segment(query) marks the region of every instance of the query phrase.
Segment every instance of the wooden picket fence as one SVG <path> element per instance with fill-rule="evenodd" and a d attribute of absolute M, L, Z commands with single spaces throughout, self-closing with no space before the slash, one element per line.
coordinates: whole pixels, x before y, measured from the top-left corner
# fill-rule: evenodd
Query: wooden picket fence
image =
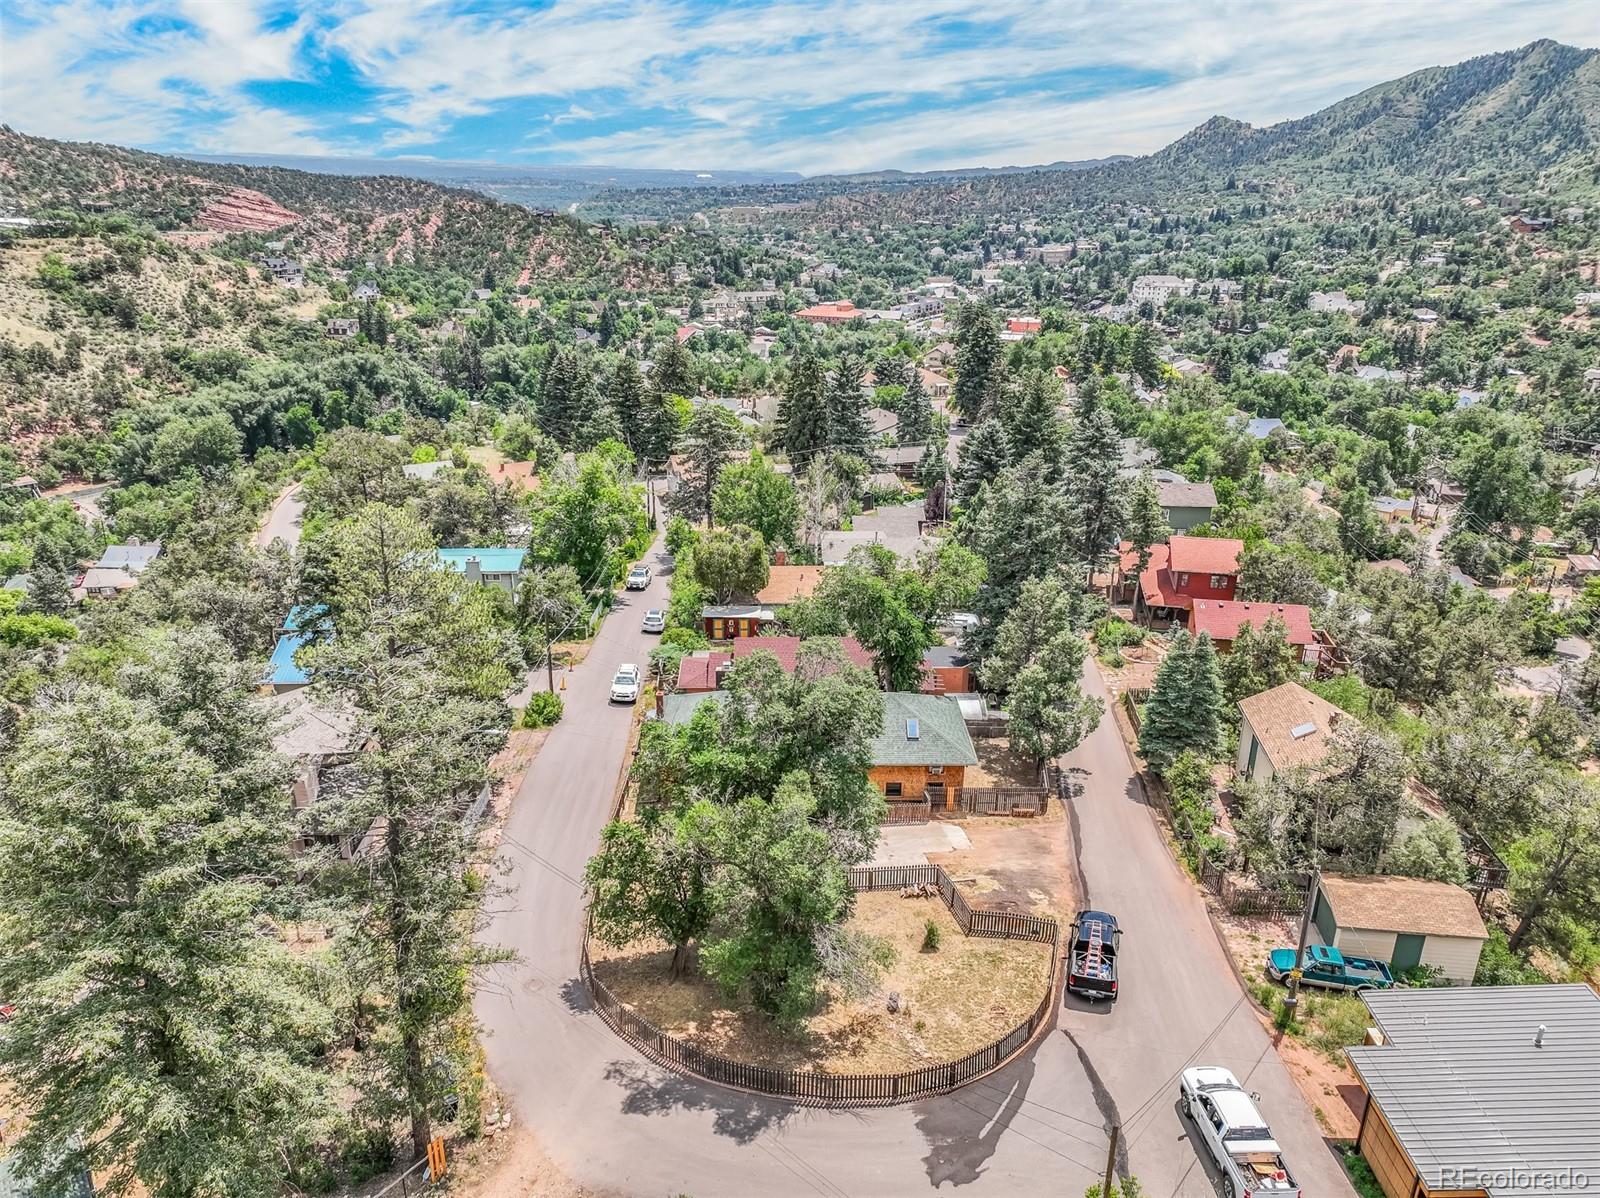
<path fill-rule="evenodd" d="M 925 798 L 921 800 L 892 800 L 887 803 L 887 809 L 882 824 L 887 825 L 908 824 L 929 822 L 932 818 L 933 811 L 931 802 Z"/>
<path fill-rule="evenodd" d="M 712 1082 L 791 1100 L 803 1105 L 842 1108 L 896 1104 L 946 1093 L 997 1068 L 1028 1044 L 1054 1012 L 1060 964 L 1059 926 L 1054 919 L 1001 911 L 973 910 L 946 871 L 936 865 L 867 867 L 849 871 L 850 886 L 857 891 L 900 890 L 910 886 L 934 885 L 967 935 L 1048 943 L 1051 951 L 1047 990 L 1027 1019 L 994 1041 L 961 1058 L 899 1073 L 841 1074 L 783 1068 L 731 1060 L 674 1037 L 627 1008 L 593 972 L 586 942 L 581 955 L 581 977 L 598 1013 L 613 1031 L 651 1060 Z"/>

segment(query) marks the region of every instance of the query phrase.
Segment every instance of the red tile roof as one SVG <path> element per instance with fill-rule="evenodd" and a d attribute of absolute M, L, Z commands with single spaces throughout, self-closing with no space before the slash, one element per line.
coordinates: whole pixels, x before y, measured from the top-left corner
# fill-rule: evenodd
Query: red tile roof
<path fill-rule="evenodd" d="M 1241 628 L 1247 624 L 1259 629 L 1274 617 L 1286 624 L 1289 644 L 1302 645 L 1314 643 L 1310 609 L 1305 605 L 1195 599 L 1189 625 L 1193 634 L 1208 633 L 1214 641 L 1229 642 L 1236 638 Z"/>
<path fill-rule="evenodd" d="M 1169 542 L 1169 560 L 1172 571 L 1202 574 L 1236 574 L 1238 570 L 1238 559 L 1244 548 L 1243 541 L 1228 538 L 1194 537 L 1173 535 Z"/>
<path fill-rule="evenodd" d="M 1007 321 L 1007 329 L 1011 332 L 1022 333 L 1039 332 L 1043 326 L 1041 320 L 1036 318 L 1012 318 Z"/>
<path fill-rule="evenodd" d="M 716 676 L 717 669 L 732 661 L 733 654 L 723 651 L 710 651 L 705 653 L 685 655 L 680 661 L 676 685 L 676 691 L 690 693 L 710 691 L 717 689 Z"/>
<path fill-rule="evenodd" d="M 786 672 L 793 672 L 802 640 L 799 636 L 761 636 L 757 637 L 737 637 L 732 640 L 732 658 L 737 661 L 758 650 L 764 650 L 774 654 Z M 870 671 L 874 666 L 873 658 L 856 639 L 846 637 L 840 642 L 846 656 L 857 665 Z"/>

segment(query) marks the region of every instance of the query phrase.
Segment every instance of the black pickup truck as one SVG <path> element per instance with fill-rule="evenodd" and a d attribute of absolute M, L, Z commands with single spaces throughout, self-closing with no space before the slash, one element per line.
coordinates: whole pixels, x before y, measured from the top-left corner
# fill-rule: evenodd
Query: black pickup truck
<path fill-rule="evenodd" d="M 1070 992 L 1086 998 L 1115 1000 L 1118 991 L 1117 964 L 1121 933 L 1115 917 L 1105 912 L 1085 910 L 1079 912 L 1070 928 L 1067 987 Z"/>

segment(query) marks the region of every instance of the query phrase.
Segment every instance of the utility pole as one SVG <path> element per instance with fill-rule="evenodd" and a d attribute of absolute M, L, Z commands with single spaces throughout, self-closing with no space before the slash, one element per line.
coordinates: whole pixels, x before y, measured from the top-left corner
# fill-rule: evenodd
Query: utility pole
<path fill-rule="evenodd" d="M 1298 1002 L 1298 993 L 1304 958 L 1307 947 L 1315 902 L 1320 889 L 1320 865 L 1313 872 L 1305 903 L 1294 967 L 1289 976 L 1288 990 L 1284 1000 L 1284 1006 L 1289 1023 L 1293 1022 Z"/>
<path fill-rule="evenodd" d="M 1110 1130 L 1110 1136 L 1107 1157 L 1101 1194 L 1101 1198 L 1111 1198 L 1114 1171 L 1120 1133 L 1120 1125 L 1113 1124 Z"/>

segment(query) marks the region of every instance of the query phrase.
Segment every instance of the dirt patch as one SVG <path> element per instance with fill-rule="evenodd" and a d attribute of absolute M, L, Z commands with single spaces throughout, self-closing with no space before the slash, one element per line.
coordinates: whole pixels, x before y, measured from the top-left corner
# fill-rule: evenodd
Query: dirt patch
<path fill-rule="evenodd" d="M 463 1146 L 451 1162 L 451 1192 L 467 1198 L 559 1198 L 621 1198 L 618 1191 L 592 1189 L 572 1181 L 552 1162 L 532 1133 L 520 1127 L 510 1127 L 482 1140 Z"/>
<path fill-rule="evenodd" d="M 966 767 L 963 785 L 974 788 L 1033 787 L 1039 786 L 1039 771 L 1030 757 L 1012 748 L 1008 739 L 1003 738 L 978 738 L 973 741 L 978 758 L 978 765 Z"/>
<path fill-rule="evenodd" d="M 841 1073 L 898 1072 L 960 1057 L 995 1040 L 1027 1019 L 1048 988 L 1049 945 L 965 937 L 939 898 L 908 899 L 886 892 L 859 895 L 850 927 L 887 941 L 895 955 L 874 996 L 856 1003 L 834 992 L 800 1032 L 787 1033 L 740 1000 L 729 1000 L 711 981 L 697 974 L 675 982 L 668 977 L 669 948 L 642 943 L 619 950 L 591 945 L 596 974 L 629 1008 L 675 1036 L 735 1060 Z M 921 951 L 928 922 L 939 928 L 939 949 Z M 892 990 L 902 996 L 899 1012 L 890 1015 L 885 998 Z"/>
<path fill-rule="evenodd" d="M 929 862 L 943 866 L 967 893 L 980 898 L 983 908 L 1068 918 L 1078 910 L 1072 880 L 1071 848 L 1062 804 L 1052 800 L 1047 815 L 1030 821 L 1005 817 L 974 817 L 960 822 L 972 845 L 969 849 L 928 855 Z"/>
<path fill-rule="evenodd" d="M 1358 1134 L 1363 1092 L 1356 1075 L 1343 1054 L 1344 1044 L 1359 1042 L 1364 1009 L 1358 998 L 1306 988 L 1301 991 L 1300 1026 L 1290 1034 L 1279 1033 L 1268 1016 L 1255 1012 L 1273 1040 L 1281 1060 L 1312 1107 L 1325 1134 L 1335 1138 L 1352 1139 Z M 1290 917 L 1243 917 L 1224 914 L 1211 906 L 1225 945 L 1252 995 L 1269 1010 L 1276 1011 L 1284 989 L 1266 976 L 1265 967 L 1271 949 L 1297 944 L 1299 932 L 1298 922 Z"/>

